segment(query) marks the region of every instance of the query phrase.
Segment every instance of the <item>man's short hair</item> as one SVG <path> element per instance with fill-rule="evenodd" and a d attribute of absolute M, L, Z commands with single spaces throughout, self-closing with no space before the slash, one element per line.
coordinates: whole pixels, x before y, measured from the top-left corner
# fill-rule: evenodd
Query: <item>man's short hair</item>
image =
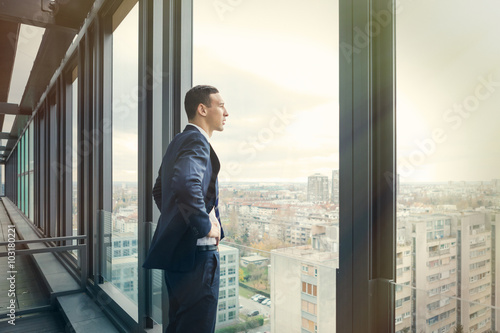
<path fill-rule="evenodd" d="M 184 103 L 186 112 L 188 119 L 193 119 L 196 115 L 197 108 L 200 103 L 205 105 L 210 108 L 211 104 L 210 94 L 220 93 L 215 87 L 207 85 L 197 85 L 189 90 L 186 94 Z"/>

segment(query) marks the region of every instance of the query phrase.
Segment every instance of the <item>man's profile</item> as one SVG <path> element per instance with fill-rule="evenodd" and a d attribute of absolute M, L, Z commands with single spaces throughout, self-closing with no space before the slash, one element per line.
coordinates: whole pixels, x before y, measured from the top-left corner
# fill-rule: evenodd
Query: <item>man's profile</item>
<path fill-rule="evenodd" d="M 220 262 L 217 245 L 224 235 L 220 222 L 218 210 L 218 186 L 217 177 L 220 167 L 218 158 L 208 141 L 214 131 L 222 131 L 228 114 L 218 90 L 212 86 L 200 85 L 190 89 L 185 95 L 185 108 L 189 122 L 182 133 L 176 135 L 167 148 L 153 191 L 154 200 L 161 213 L 144 266 L 146 268 L 163 269 L 169 297 L 169 322 L 165 332 L 169 333 L 180 332 L 207 333 L 215 331 L 219 284 L 219 272 Z"/>

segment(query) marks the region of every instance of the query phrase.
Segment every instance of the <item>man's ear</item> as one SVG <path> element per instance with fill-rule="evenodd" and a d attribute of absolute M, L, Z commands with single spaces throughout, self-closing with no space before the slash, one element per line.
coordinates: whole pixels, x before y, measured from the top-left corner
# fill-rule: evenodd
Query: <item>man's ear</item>
<path fill-rule="evenodd" d="M 197 112 L 200 116 L 205 117 L 207 113 L 205 106 L 201 103 L 198 105 Z"/>

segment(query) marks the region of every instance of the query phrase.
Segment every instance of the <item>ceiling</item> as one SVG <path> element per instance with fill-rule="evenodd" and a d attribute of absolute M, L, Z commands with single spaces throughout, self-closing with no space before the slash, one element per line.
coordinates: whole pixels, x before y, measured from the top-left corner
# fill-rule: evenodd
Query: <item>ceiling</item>
<path fill-rule="evenodd" d="M 10 133 L 0 132 L 0 139 L 6 139 L 6 145 L 0 144 L 0 163 L 3 163 L 16 143 L 32 113 L 39 102 L 40 98 L 45 91 L 54 73 L 58 68 L 68 49 L 93 4 L 94 0 L 1 0 L 0 5 L 0 130 L 3 130 L 5 115 L 14 115 L 15 119 Z M 21 24 L 36 26 L 46 28 L 30 74 L 19 104 L 8 103 L 8 98 L 12 77 Z"/>

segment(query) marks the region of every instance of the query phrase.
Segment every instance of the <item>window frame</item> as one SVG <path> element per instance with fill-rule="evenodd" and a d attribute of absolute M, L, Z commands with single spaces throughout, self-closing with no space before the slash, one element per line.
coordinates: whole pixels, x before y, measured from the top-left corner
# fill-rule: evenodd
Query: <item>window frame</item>
<path fill-rule="evenodd" d="M 339 32 L 340 52 L 339 57 L 340 149 L 340 238 L 339 269 L 337 279 L 337 303 L 343 306 L 337 306 L 337 332 L 394 332 L 394 292 L 392 284 L 395 280 L 396 192 L 395 91 L 395 54 L 394 39 L 395 27 L 394 18 L 396 7 L 393 1 L 372 0 L 366 1 L 339 0 Z M 365 44 L 359 42 L 359 32 L 379 24 L 377 33 L 369 33 Z M 383 27 L 376 21 L 373 14 L 385 10 L 388 15 L 388 21 Z M 349 46 L 353 52 L 347 52 Z"/>

